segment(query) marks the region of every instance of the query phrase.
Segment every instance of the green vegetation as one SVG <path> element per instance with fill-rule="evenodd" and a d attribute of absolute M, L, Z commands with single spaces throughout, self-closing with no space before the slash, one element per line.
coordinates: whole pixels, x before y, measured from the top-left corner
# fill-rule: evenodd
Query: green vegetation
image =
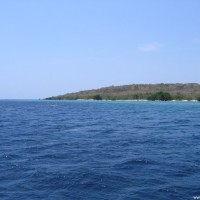
<path fill-rule="evenodd" d="M 183 100 L 184 98 L 184 96 L 182 94 L 178 93 L 172 98 L 175 100 Z"/>
<path fill-rule="evenodd" d="M 147 99 L 149 100 L 156 101 L 154 100 L 167 101 L 172 100 L 172 98 L 170 94 L 165 92 L 160 91 L 160 92 L 155 93 L 150 95 Z"/>
<path fill-rule="evenodd" d="M 62 95 L 46 98 L 48 100 L 74 100 L 81 99 L 110 100 L 140 100 L 144 99 L 153 100 L 159 100 L 163 101 L 174 100 L 196 100 L 200 101 L 200 85 L 195 83 L 182 84 L 178 83 L 176 84 L 136 84 L 120 86 L 112 86 L 98 89 L 88 90 L 78 92 L 74 93 L 70 93 Z"/>
<path fill-rule="evenodd" d="M 102 100 L 102 99 L 101 95 L 97 94 L 99 95 L 96 95 L 92 98 L 95 100 Z"/>

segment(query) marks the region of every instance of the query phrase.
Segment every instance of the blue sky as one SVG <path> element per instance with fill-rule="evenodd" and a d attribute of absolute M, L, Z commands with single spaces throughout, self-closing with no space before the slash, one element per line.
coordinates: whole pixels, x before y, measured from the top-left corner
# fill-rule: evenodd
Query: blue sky
<path fill-rule="evenodd" d="M 22 99 L 27 98 L 31 99 L 40 98 L 82 90 L 114 85 L 119 85 L 137 83 L 172 83 L 181 82 L 185 83 L 192 82 L 200 83 L 200 0 L 94 0 L 12 0 L 7 1 L 0 1 L 0 99 L 18 98 Z"/>

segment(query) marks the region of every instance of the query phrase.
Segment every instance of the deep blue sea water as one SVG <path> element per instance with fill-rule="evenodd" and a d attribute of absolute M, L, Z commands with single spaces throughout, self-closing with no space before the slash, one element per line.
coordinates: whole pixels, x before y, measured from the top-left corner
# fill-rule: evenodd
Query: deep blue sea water
<path fill-rule="evenodd" d="M 200 197 L 200 103 L 178 102 L 134 102 L 56 101 L 2 101 L 0 103 L 0 200 L 7 200 L 43 199 L 58 200 L 138 200 L 142 199 L 153 200 L 188 200 Z"/>

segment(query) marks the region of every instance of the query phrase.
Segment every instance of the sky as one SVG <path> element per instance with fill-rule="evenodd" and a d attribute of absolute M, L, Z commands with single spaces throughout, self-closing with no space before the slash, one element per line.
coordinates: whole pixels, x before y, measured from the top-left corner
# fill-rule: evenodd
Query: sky
<path fill-rule="evenodd" d="M 146 83 L 200 83 L 200 0 L 94 0 L 10 0 L 0 1 L 0 99 L 36 99 L 89 89 L 94 89 L 114 85 L 118 85 Z"/>

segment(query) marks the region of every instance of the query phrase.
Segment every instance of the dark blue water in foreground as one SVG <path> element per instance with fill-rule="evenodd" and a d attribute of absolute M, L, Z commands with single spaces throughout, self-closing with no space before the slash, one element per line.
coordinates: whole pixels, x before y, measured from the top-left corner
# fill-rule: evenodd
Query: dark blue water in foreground
<path fill-rule="evenodd" d="M 154 102 L 96 102 L 64 101 L 0 101 L 0 200 L 44 199 L 59 200 L 63 199 L 76 200 L 133 200 L 137 199 L 160 200 L 192 199 L 200 197 L 200 103 Z"/>

